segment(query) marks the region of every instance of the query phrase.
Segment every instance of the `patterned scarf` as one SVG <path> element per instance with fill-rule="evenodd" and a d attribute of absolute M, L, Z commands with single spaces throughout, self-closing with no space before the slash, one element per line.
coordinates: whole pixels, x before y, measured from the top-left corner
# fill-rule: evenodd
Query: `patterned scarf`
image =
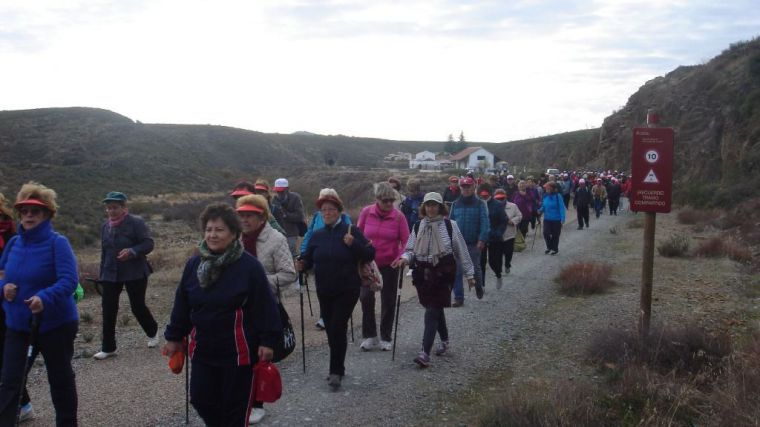
<path fill-rule="evenodd" d="M 226 266 L 235 262 L 242 256 L 244 249 L 240 241 L 236 238 L 226 249 L 222 254 L 214 254 L 209 249 L 204 239 L 199 243 L 200 261 L 197 271 L 197 275 L 201 288 L 205 290 L 209 290 L 219 277 Z"/>
<path fill-rule="evenodd" d="M 125 208 L 122 215 L 119 217 L 115 219 L 110 219 L 109 217 L 109 225 L 111 228 L 119 226 L 127 217 L 128 215 L 128 210 L 129 209 Z"/>
<path fill-rule="evenodd" d="M 420 223 L 414 246 L 414 255 L 424 259 L 430 259 L 430 261 L 435 267 L 441 257 L 445 255 L 445 247 L 439 231 L 439 225 L 444 217 L 440 215 L 434 218 L 424 218 Z"/>

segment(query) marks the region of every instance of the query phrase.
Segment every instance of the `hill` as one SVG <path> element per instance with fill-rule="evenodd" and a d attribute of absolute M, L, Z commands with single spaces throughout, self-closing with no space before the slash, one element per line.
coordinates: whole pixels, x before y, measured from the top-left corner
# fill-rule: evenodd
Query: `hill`
<path fill-rule="evenodd" d="M 552 165 L 557 165 L 563 169 L 572 169 L 589 167 L 598 168 L 605 167 L 605 164 L 596 164 L 594 157 L 595 150 L 599 140 L 599 129 L 593 129 L 581 130 L 504 143 L 492 144 L 484 147 L 493 152 L 498 158 L 508 161 L 510 165 L 524 166 L 529 170 L 538 171 L 543 170 Z"/>

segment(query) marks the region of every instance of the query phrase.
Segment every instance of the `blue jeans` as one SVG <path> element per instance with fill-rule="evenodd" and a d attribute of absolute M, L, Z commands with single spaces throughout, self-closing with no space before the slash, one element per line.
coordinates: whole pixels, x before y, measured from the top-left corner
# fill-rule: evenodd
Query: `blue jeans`
<path fill-rule="evenodd" d="M 477 286 L 483 286 L 482 270 L 480 268 L 480 251 L 477 246 L 477 242 L 472 244 L 467 244 L 468 252 L 474 267 L 475 275 Z M 463 278 L 463 271 L 460 263 L 457 263 L 457 270 L 453 289 L 454 299 L 462 301 L 464 300 Z"/>

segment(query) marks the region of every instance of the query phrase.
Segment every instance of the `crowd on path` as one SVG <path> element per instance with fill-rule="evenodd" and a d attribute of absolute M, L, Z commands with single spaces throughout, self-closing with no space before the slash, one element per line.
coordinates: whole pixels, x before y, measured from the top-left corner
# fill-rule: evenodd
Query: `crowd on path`
<path fill-rule="evenodd" d="M 473 173 L 450 177 L 444 190 L 423 192 L 419 180 L 409 179 L 405 189 L 395 176 L 373 186 L 374 202 L 362 208 L 355 225 L 346 213 L 344 203 L 335 189 L 323 188 L 315 202 L 316 212 L 307 220 L 303 201 L 285 178 L 277 178 L 272 188 L 266 179 L 237 183 L 230 194 L 234 202 L 209 204 L 199 216 L 201 238 L 195 255 L 188 259 L 175 293 L 170 319 L 163 332 L 163 350 L 175 372 L 182 372 L 184 359 L 190 364 L 190 402 L 207 426 L 258 424 L 267 415 L 263 403 L 273 401 L 272 383 L 262 380 L 296 347 L 279 289 L 294 284 L 301 286 L 305 274 L 313 274 L 320 313 L 317 326 L 325 331 L 329 348 L 327 387 L 339 390 L 344 376 L 349 322 L 357 302 L 362 307 L 362 351 L 391 351 L 394 347 L 394 321 L 400 298 L 398 291 L 407 266 L 424 312 L 420 351 L 413 361 L 422 369 L 431 365 L 431 354 L 442 356 L 452 348 L 444 309 L 465 305 L 464 283 L 483 299 L 488 266 L 495 277 L 497 290 L 512 267 L 514 252 L 523 250 L 529 229 L 543 232 L 547 255 L 558 255 L 561 232 L 571 201 L 578 218 L 578 229 L 588 228 L 591 209 L 598 219 L 608 206 L 610 216 L 619 213 L 621 197 L 627 197 L 630 181 L 623 173 L 568 172 L 556 176 L 518 177 L 508 174 L 475 177 Z M 21 187 L 13 205 L 0 193 L 0 284 L 3 294 L 0 328 L 0 426 L 15 425 L 34 416 L 25 379 L 38 353 L 44 358 L 57 426 L 77 426 L 77 392 L 72 360 L 78 325 L 77 302 L 82 296 L 74 253 L 67 239 L 55 231 L 52 222 L 58 210 L 56 191 L 32 181 Z M 129 212 L 127 194 L 111 190 L 102 200 L 105 216 L 101 231 L 100 275 L 95 280 L 102 291 L 102 347 L 93 357 L 97 362 L 117 356 L 116 323 L 120 293 L 125 289 L 132 309 L 151 349 L 160 345 L 159 327 L 144 299 L 152 270 L 147 258 L 155 244 L 146 222 Z M 379 329 L 376 317 L 376 300 L 380 305 Z"/>

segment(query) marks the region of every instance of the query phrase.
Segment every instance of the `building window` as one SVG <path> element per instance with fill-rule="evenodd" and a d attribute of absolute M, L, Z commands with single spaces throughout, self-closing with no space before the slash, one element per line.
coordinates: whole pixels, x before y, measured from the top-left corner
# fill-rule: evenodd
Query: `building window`
<path fill-rule="evenodd" d="M 486 160 L 486 156 L 482 155 L 483 156 L 477 156 L 477 160 L 480 161 Z"/>

